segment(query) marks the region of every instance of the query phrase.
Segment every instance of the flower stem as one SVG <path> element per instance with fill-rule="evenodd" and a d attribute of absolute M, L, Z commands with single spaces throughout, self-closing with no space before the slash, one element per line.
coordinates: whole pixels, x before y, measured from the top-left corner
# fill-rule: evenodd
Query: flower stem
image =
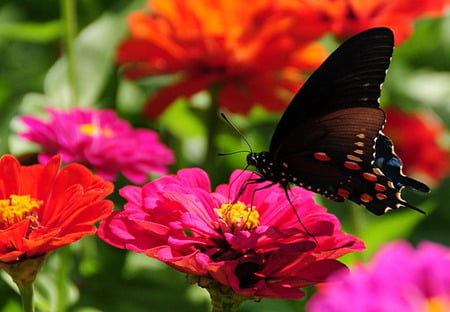
<path fill-rule="evenodd" d="M 33 282 L 30 282 L 26 280 L 14 280 L 17 285 L 21 294 L 22 308 L 24 312 L 34 312 L 34 307 L 33 296 L 34 298 Z"/>
<path fill-rule="evenodd" d="M 229 295 L 229 296 L 222 294 L 218 294 L 214 295 L 210 292 L 212 304 L 212 312 L 237 312 L 242 304 L 245 300 L 245 299 L 241 301 L 236 301 L 235 296 L 237 295 Z"/>
<path fill-rule="evenodd" d="M 206 289 L 209 293 L 211 298 L 212 304 L 212 312 L 237 312 L 239 308 L 248 298 L 240 295 L 234 292 L 231 287 L 220 283 L 212 279 L 207 277 L 197 276 L 192 275 L 188 277 L 192 284 L 197 284 L 201 287 Z M 256 298 L 253 300 L 259 301 L 261 298 Z"/>
<path fill-rule="evenodd" d="M 65 51 L 67 58 L 68 73 L 68 78 L 70 89 L 70 105 L 71 107 L 76 105 L 78 101 L 78 87 L 76 79 L 76 64 L 74 46 L 75 39 L 77 27 L 76 14 L 76 0 L 62 0 L 61 7 L 63 12 L 61 12 L 64 25 L 64 33 Z"/>
<path fill-rule="evenodd" d="M 220 86 L 214 83 L 209 89 L 211 100 L 209 110 L 207 116 L 207 138 L 206 155 L 204 161 L 204 169 L 208 172 L 214 172 L 216 168 L 217 160 L 217 150 L 216 141 L 218 130 L 218 126 L 219 106 L 218 99 Z"/>
<path fill-rule="evenodd" d="M 362 207 L 351 202 L 351 217 L 353 228 L 353 232 L 355 236 L 362 239 L 364 224 L 365 226 L 365 219 L 363 213 L 363 209 L 360 208 Z M 356 260 L 360 262 L 364 260 L 364 258 L 363 253 L 359 252 L 354 253 Z"/>
<path fill-rule="evenodd" d="M 2 269 L 10 275 L 18 287 L 20 292 L 22 302 L 23 312 L 34 312 L 33 291 L 33 284 L 39 271 L 44 263 L 47 255 L 42 255 L 44 256 L 34 258 L 30 258 L 23 260 L 11 263 L 6 263 L 0 262 L 0 269 Z"/>
<path fill-rule="evenodd" d="M 67 282 L 69 278 L 69 273 L 72 254 L 69 246 L 67 246 L 58 250 L 59 261 L 57 269 L 56 282 L 57 285 L 56 308 L 57 311 L 66 311 L 68 304 L 67 300 L 68 296 L 68 287 Z"/>

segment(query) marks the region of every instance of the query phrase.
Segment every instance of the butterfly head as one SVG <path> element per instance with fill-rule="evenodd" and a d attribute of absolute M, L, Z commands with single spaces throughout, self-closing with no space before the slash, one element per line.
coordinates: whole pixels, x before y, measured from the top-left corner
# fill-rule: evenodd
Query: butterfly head
<path fill-rule="evenodd" d="M 247 156 L 247 164 L 251 166 L 258 167 L 258 165 L 260 161 L 260 153 L 250 152 Z"/>
<path fill-rule="evenodd" d="M 250 152 L 247 156 L 247 164 L 256 168 L 261 176 L 266 180 L 278 183 L 279 182 L 283 182 L 279 178 L 280 170 L 274 161 L 272 153 L 268 152 L 259 152 L 261 153 Z M 284 171 L 282 174 L 285 175 Z"/>
<path fill-rule="evenodd" d="M 269 169 L 274 166 L 273 159 L 273 158 L 269 152 L 260 152 L 258 153 L 254 152 L 250 152 L 247 156 L 247 163 L 248 165 L 256 167 L 257 169 L 263 173 Z"/>

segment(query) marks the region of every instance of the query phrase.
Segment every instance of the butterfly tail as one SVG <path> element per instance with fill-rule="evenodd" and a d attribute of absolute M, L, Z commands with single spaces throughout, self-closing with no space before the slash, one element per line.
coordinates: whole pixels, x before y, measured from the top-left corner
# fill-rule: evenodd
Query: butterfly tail
<path fill-rule="evenodd" d="M 430 188 L 425 184 L 419 181 L 406 176 L 402 176 L 399 182 L 402 186 L 418 191 L 426 193 L 430 192 Z"/>

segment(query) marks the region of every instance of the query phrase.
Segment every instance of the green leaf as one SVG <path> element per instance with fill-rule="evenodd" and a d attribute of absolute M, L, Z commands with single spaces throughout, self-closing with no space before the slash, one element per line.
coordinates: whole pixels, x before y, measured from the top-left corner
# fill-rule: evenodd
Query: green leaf
<path fill-rule="evenodd" d="M 39 23 L 24 22 L 22 23 L 0 23 L 0 39 L 5 39 L 26 41 L 30 42 L 39 43 L 43 43 L 52 42 L 60 38 L 62 30 L 61 28 L 61 24 L 59 20 L 54 20 L 54 21 Z"/>

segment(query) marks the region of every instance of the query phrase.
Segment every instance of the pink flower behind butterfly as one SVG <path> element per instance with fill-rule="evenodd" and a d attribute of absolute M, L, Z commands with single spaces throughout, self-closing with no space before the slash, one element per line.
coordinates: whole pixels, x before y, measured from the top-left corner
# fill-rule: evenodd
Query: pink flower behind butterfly
<path fill-rule="evenodd" d="M 131 181 L 135 183 L 144 183 L 148 178 L 149 173 L 167 174 L 168 170 L 167 165 L 174 163 L 174 156 L 171 150 L 161 143 L 156 132 L 146 129 L 135 129 L 127 122 L 119 118 L 113 110 L 101 110 L 76 108 L 69 111 L 65 111 L 48 108 L 50 115 L 50 120 L 46 121 L 30 116 L 22 117 L 22 121 L 29 127 L 28 132 L 21 133 L 21 136 L 42 146 L 45 151 L 39 155 L 39 162 L 46 163 L 55 154 L 62 154 L 64 163 L 79 162 L 93 167 L 99 175 L 108 180 L 115 180 L 118 173 L 121 173 Z"/>
<path fill-rule="evenodd" d="M 389 244 L 380 250 L 371 264 L 358 266 L 352 270 L 352 274 L 345 277 L 339 274 L 332 276 L 330 283 L 315 295 L 309 303 L 307 311 L 312 312 L 349 312 L 349 303 L 351 303 L 351 312 L 358 312 L 374 311 L 379 312 L 439 312 L 450 311 L 450 248 L 431 242 L 422 242 L 416 250 L 408 243 L 403 240 Z"/>
<path fill-rule="evenodd" d="M 221 185 L 212 193 L 208 175 L 200 169 L 181 169 L 177 175 L 164 177 L 140 187 L 130 185 L 119 191 L 128 201 L 124 211 L 117 211 L 102 223 L 99 229 L 99 236 L 111 245 L 139 252 L 160 260 L 182 272 L 211 279 L 228 286 L 237 294 L 250 298 L 261 297 L 294 299 L 303 297 L 304 293 L 298 289 L 321 282 L 330 274 L 346 267 L 335 259 L 347 253 L 364 249 L 363 241 L 343 232 L 336 217 L 314 202 L 313 193 L 297 187 L 292 189 L 291 198 L 304 225 L 317 238 L 318 245 L 299 222 L 282 189 L 274 186 L 254 192 L 257 188 L 268 184 L 250 184 L 242 195 L 233 204 L 229 201 L 238 195 L 241 186 L 256 175 L 247 171 L 235 171 L 230 178 L 231 184 Z"/>

